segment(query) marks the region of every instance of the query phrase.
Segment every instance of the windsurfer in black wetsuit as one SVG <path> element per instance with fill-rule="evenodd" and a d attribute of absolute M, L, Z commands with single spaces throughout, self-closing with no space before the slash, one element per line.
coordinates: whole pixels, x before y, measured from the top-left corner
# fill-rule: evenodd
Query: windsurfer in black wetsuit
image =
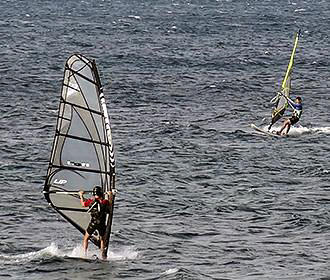
<path fill-rule="evenodd" d="M 79 192 L 81 205 L 84 207 L 89 207 L 88 211 L 91 215 L 91 219 L 89 224 L 86 230 L 83 240 L 83 247 L 86 255 L 87 254 L 88 242 L 91 235 L 97 230 L 99 234 L 100 238 L 100 247 L 103 260 L 107 257 L 104 251 L 106 227 L 106 216 L 109 211 L 112 201 L 113 197 L 112 196 L 112 192 L 107 192 L 111 200 L 104 199 L 104 194 L 100 186 L 95 186 L 93 190 L 93 197 L 85 200 L 83 196 L 84 192 L 82 191 Z"/>

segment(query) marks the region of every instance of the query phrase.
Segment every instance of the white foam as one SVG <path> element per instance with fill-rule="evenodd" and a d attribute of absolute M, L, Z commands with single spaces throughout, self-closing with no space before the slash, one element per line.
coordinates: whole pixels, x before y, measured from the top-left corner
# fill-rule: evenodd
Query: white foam
<path fill-rule="evenodd" d="M 112 249 L 110 249 L 108 253 L 108 261 L 113 261 L 132 260 L 137 258 L 138 256 L 138 251 L 133 247 L 135 246 L 123 246 L 118 248 Z M 85 256 L 84 251 L 81 245 L 78 245 L 69 251 L 61 251 L 59 252 L 59 256 L 63 257 L 67 256 L 68 257 L 74 258 L 95 259 L 95 256 L 100 259 L 101 259 L 101 255 L 100 250 L 96 248 L 93 246 L 89 246 L 87 256 Z"/>
<path fill-rule="evenodd" d="M 128 15 L 129 18 L 133 18 L 137 20 L 141 20 L 141 17 L 137 15 Z"/>
<path fill-rule="evenodd" d="M 178 272 L 180 270 L 177 268 L 172 268 L 167 270 L 163 273 L 161 274 L 165 275 L 168 275 L 173 274 Z"/>
<path fill-rule="evenodd" d="M 109 252 L 109 259 L 112 260 L 118 261 L 125 260 L 132 260 L 138 258 L 139 255 L 138 252 L 134 246 L 128 246 L 124 247 L 118 248 Z"/>
<path fill-rule="evenodd" d="M 330 134 L 330 127 L 305 127 L 301 126 L 299 127 L 292 127 L 290 130 L 289 135 L 293 135 L 298 136 L 304 134 L 317 134 L 321 133 L 326 134 Z"/>
<path fill-rule="evenodd" d="M 328 134 L 330 134 L 330 127 L 317 127 L 315 128 L 311 128 L 314 132 Z"/>
<path fill-rule="evenodd" d="M 304 134 L 319 134 L 321 133 L 326 134 L 330 134 L 330 127 L 312 127 L 296 126 L 298 127 L 292 126 L 290 129 L 289 134 L 287 135 L 297 137 Z M 273 126 L 272 129 L 272 131 L 279 131 L 281 128 L 281 126 Z M 267 125 L 262 128 L 265 132 L 268 131 L 268 125 Z"/>
<path fill-rule="evenodd" d="M 47 255 L 58 255 L 59 251 L 57 247 L 53 242 L 51 245 L 41 250 L 34 252 L 25 253 L 16 255 L 8 255 L 0 254 L 0 262 L 7 263 L 13 263 L 27 262 L 41 257 Z"/>
<path fill-rule="evenodd" d="M 0 263 L 8 264 L 11 263 L 24 263 L 33 260 L 37 259 L 50 257 L 54 256 L 59 257 L 81 258 L 86 259 L 95 260 L 96 257 L 101 259 L 100 252 L 98 249 L 93 246 L 89 247 L 87 256 L 85 256 L 84 251 L 81 245 L 77 245 L 72 249 L 60 249 L 55 243 L 51 243 L 48 247 L 35 252 L 32 252 L 15 255 L 10 255 L 0 254 Z M 134 246 L 124 246 L 112 249 L 108 252 L 108 261 L 113 261 L 132 260 L 137 258 L 139 254 Z"/>

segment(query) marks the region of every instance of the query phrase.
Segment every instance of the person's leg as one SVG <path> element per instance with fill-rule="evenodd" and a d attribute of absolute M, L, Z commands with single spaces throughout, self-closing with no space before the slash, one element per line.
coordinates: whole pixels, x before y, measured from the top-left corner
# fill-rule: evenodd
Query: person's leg
<path fill-rule="evenodd" d="M 104 250 L 105 248 L 105 233 L 104 235 L 100 237 L 100 248 L 102 259 L 106 259 L 107 257 Z"/>
<path fill-rule="evenodd" d="M 104 225 L 99 228 L 100 240 L 100 246 L 101 256 L 103 260 L 107 259 L 107 255 L 106 254 L 107 252 L 105 251 L 106 247 L 105 249 L 106 237 L 106 229 L 105 225 Z"/>
<path fill-rule="evenodd" d="M 83 239 L 83 247 L 85 255 L 86 257 L 87 253 L 88 245 L 88 241 L 90 236 L 87 231 L 86 232 Z"/>
<path fill-rule="evenodd" d="M 288 134 L 291 127 L 291 123 L 289 122 L 287 126 L 287 129 L 285 134 L 283 135 L 287 135 Z"/>
<path fill-rule="evenodd" d="M 282 127 L 278 132 L 278 134 L 281 134 L 283 130 L 287 127 L 289 120 L 286 120 L 283 125 Z"/>
<path fill-rule="evenodd" d="M 289 122 L 286 134 L 288 134 L 290 129 L 292 125 L 296 124 L 299 120 L 300 119 L 294 116 L 290 118 L 289 121 Z"/>

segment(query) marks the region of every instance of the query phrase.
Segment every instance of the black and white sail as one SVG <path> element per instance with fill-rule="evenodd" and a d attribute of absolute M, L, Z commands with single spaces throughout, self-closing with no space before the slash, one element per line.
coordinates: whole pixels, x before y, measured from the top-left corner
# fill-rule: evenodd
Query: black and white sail
<path fill-rule="evenodd" d="M 83 234 L 84 234 L 91 218 L 86 208 L 81 207 L 78 190 L 91 191 L 95 185 L 101 186 L 104 192 L 115 190 L 115 159 L 108 114 L 100 80 L 95 62 L 75 53 L 66 62 L 55 135 L 44 188 L 45 198 L 54 209 Z M 110 236 L 113 212 L 114 196 L 111 210 L 107 217 L 106 246 L 107 251 Z M 99 247 L 99 238 L 96 234 L 91 240 Z"/>

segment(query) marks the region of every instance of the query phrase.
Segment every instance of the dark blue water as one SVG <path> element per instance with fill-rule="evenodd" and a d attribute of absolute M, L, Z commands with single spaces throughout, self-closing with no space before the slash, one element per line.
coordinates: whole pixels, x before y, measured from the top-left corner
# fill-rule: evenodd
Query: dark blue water
<path fill-rule="evenodd" d="M 70 1 L 7 1 L 0 3 L 0 83 L 1 87 L 0 100 L 0 170 L 1 200 L 0 279 L 306 279 L 330 279 L 329 258 L 330 205 L 329 90 L 329 21 L 330 6 L 328 1 L 242 1 L 207 0 L 203 1 L 166 0 L 144 1 Z M 118 193 L 109 261 L 103 262 L 89 258 L 84 260 L 69 257 L 79 256 L 82 236 L 48 207 L 41 193 L 48 163 L 55 126 L 64 62 L 75 51 L 97 60 L 105 90 L 116 149 Z M 261 124 L 264 118 L 269 118 L 271 107 L 269 101 L 278 89 L 289 59 L 295 32 L 300 28 L 302 33 L 297 54 L 292 85 L 295 95 L 303 96 L 304 110 L 300 127 L 293 128 L 289 138 L 272 138 L 258 135 L 249 127 L 250 123 Z M 91 245 L 90 256 L 99 251 Z"/>

